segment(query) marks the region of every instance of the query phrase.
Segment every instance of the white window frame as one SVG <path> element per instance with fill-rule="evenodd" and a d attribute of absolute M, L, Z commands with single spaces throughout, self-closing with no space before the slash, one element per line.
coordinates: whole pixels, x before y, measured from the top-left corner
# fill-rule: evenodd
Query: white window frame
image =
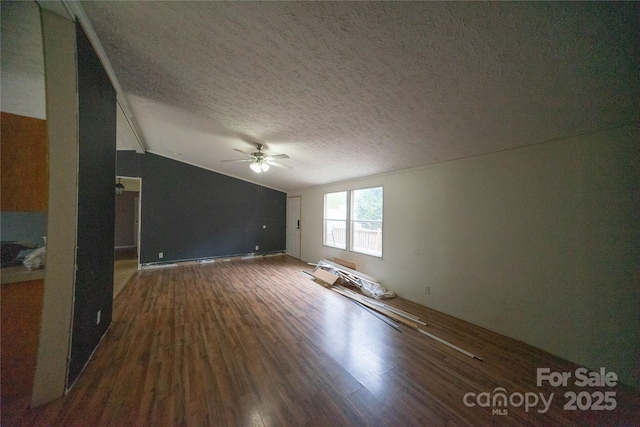
<path fill-rule="evenodd" d="M 347 240 L 349 221 L 349 192 L 345 190 L 346 191 L 341 191 L 326 193 L 324 194 L 323 211 L 323 245 L 340 249 L 347 250 L 348 246 L 348 238 Z M 327 205 L 327 196 L 344 193 L 345 197 L 346 209 L 345 218 L 332 217 L 328 212 Z M 328 236 L 328 226 L 330 222 L 343 222 L 344 226 L 343 230 L 344 236 L 344 246 L 335 243 L 335 238 L 333 241 L 329 241 Z"/>
<path fill-rule="evenodd" d="M 378 186 L 372 187 L 352 190 L 351 189 L 350 194 L 349 212 L 350 216 L 349 227 L 349 251 L 357 253 L 382 258 L 383 248 L 382 239 L 384 235 L 383 231 L 384 207 L 384 191 L 382 186 Z M 355 219 L 356 211 L 355 201 L 356 192 L 376 189 L 380 188 L 382 200 L 381 199 L 382 205 L 381 220 L 369 220 Z M 363 249 L 357 250 L 356 241 L 361 239 L 356 239 L 354 235 L 357 231 L 363 231 L 356 228 L 356 223 L 380 223 L 380 230 L 379 235 L 368 233 L 362 233 L 369 234 L 366 239 L 371 241 L 376 247 L 379 246 L 379 253 L 370 251 Z"/>
<path fill-rule="evenodd" d="M 384 190 L 383 186 L 375 186 L 362 188 L 324 193 L 323 198 L 323 246 L 335 248 L 350 252 L 366 255 L 378 258 L 383 258 L 384 236 Z M 355 219 L 354 196 L 357 191 L 380 188 L 382 193 L 382 216 L 381 220 L 367 220 Z M 362 223 L 365 222 L 380 223 L 380 235 L 377 237 L 376 246 L 379 242 L 379 252 L 360 250 L 354 245 L 355 240 L 353 233 L 356 228 L 354 223 Z M 346 205 L 347 211 L 346 216 L 346 220 L 335 218 L 329 218 L 327 214 L 327 195 L 346 193 Z M 344 240 L 344 246 L 333 244 L 327 238 L 328 235 L 327 230 L 328 221 L 341 221 L 345 223 Z"/>

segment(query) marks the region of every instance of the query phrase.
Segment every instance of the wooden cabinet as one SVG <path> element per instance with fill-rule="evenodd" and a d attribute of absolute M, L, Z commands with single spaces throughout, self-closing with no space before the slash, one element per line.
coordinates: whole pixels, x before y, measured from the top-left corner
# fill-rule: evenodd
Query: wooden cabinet
<path fill-rule="evenodd" d="M 1 125 L 1 174 L 0 178 L 1 188 L 1 210 L 13 212 L 46 212 L 48 207 L 48 158 L 47 125 L 45 120 L 2 112 L 0 117 Z"/>
<path fill-rule="evenodd" d="M 2 353 L 0 371 L 2 399 L 27 397 L 31 395 L 36 367 L 39 337 L 42 315 L 42 307 L 44 287 L 44 280 L 33 280 L 24 282 L 8 283 L 1 284 L 0 307 L 2 327 L 0 335 Z"/>
<path fill-rule="evenodd" d="M 26 268 L 25 267 L 3 268 L 0 299 L 1 327 L 0 334 L 1 338 L 0 379 L 3 404 L 9 402 L 5 399 L 30 398 L 32 391 L 36 366 L 42 313 L 44 279 L 8 282 L 13 271 Z M 47 124 L 44 120 L 2 112 L 0 117 L 1 147 L 0 205 L 2 212 L 48 212 L 48 151 Z M 24 276 L 34 275 L 28 272 Z"/>

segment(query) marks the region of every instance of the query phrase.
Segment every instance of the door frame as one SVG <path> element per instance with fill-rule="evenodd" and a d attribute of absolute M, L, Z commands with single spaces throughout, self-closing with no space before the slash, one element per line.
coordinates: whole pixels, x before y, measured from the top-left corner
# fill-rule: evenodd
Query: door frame
<path fill-rule="evenodd" d="M 298 209 L 298 216 L 297 214 L 299 224 L 297 230 L 298 228 L 298 252 L 297 257 L 291 254 L 288 247 L 286 251 L 287 255 L 291 256 L 298 259 L 301 259 L 302 251 L 301 245 L 302 239 L 302 227 L 301 223 L 302 199 L 301 195 L 296 196 L 291 196 L 287 197 L 287 243 L 289 240 L 289 234 L 288 221 L 290 216 L 289 203 L 289 199 L 299 198 Z"/>
<path fill-rule="evenodd" d="M 143 186 L 142 177 L 134 177 L 122 175 L 116 175 L 116 180 L 119 178 L 129 180 L 135 180 L 139 181 L 138 199 L 138 203 L 137 210 L 138 208 L 137 229 L 133 231 L 137 234 L 137 254 L 138 262 L 137 269 L 141 270 L 140 252 L 141 246 L 141 236 L 142 200 L 142 196 Z"/>

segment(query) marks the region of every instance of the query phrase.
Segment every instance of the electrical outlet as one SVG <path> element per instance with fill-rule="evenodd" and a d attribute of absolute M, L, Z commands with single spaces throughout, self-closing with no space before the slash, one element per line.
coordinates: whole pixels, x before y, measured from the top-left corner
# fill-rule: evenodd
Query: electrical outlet
<path fill-rule="evenodd" d="M 96 324 L 97 326 L 100 322 L 101 318 L 101 311 L 100 309 L 97 313 L 96 320 Z"/>
<path fill-rule="evenodd" d="M 430 295 L 430 286 L 425 286 L 424 288 L 424 292 L 426 295 Z"/>
<path fill-rule="evenodd" d="M 255 250 L 259 250 L 259 246 L 257 244 L 255 247 Z"/>
<path fill-rule="evenodd" d="M 159 252 L 158 258 L 159 257 L 161 259 L 162 259 L 164 255 L 163 252 Z"/>

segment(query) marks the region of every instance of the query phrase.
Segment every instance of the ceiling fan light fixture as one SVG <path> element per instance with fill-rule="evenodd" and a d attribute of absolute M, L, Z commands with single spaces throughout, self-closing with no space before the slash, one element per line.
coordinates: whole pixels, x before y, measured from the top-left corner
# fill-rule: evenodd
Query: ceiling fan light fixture
<path fill-rule="evenodd" d="M 255 172 L 258 173 L 262 172 L 262 169 L 260 163 L 256 162 L 254 162 L 250 164 L 250 168 Z"/>
<path fill-rule="evenodd" d="M 249 158 L 241 159 L 237 159 L 221 160 L 221 162 L 248 162 L 251 169 L 256 173 L 260 173 L 267 172 L 273 166 L 285 169 L 291 169 L 291 167 L 282 164 L 273 160 L 288 159 L 289 157 L 287 154 L 267 155 L 261 151 L 264 145 L 260 144 L 256 144 L 257 152 L 248 153 L 238 149 L 234 149 L 234 151 L 249 155 Z"/>

